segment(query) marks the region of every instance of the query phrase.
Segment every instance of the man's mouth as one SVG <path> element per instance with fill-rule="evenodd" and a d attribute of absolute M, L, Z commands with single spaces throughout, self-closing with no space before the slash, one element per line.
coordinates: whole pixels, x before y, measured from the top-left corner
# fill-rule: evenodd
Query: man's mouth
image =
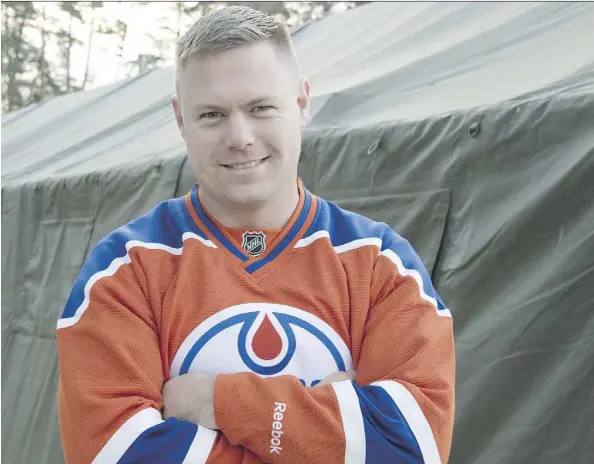
<path fill-rule="evenodd" d="M 255 160 L 243 163 L 225 164 L 223 166 L 229 169 L 237 170 L 241 170 L 248 169 L 255 167 L 269 158 L 267 157 L 266 157 L 259 160 Z"/>

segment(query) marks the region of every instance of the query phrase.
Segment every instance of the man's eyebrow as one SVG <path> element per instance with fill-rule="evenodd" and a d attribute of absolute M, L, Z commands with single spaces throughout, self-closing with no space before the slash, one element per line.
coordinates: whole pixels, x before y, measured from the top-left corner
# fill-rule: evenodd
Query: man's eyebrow
<path fill-rule="evenodd" d="M 222 107 L 212 104 L 195 104 L 193 108 L 193 112 L 198 112 L 206 110 L 214 110 L 219 111 L 223 109 Z"/>
<path fill-rule="evenodd" d="M 252 106 L 257 105 L 261 103 L 267 102 L 271 102 L 275 101 L 276 98 L 272 96 L 262 96 L 264 97 L 259 97 L 248 102 L 246 106 Z"/>
<path fill-rule="evenodd" d="M 203 103 L 205 104 L 197 103 L 193 108 L 193 112 L 210 111 L 220 111 L 224 110 L 224 108 L 215 104 Z M 277 98 L 273 96 L 262 96 L 264 97 L 259 97 L 251 100 L 243 106 L 254 106 L 263 103 L 274 102 Z"/>

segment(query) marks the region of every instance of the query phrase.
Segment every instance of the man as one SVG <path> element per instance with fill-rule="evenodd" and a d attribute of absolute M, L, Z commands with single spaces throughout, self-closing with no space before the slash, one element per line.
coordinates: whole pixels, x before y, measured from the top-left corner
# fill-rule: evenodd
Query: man
<path fill-rule="evenodd" d="M 197 183 L 187 196 L 162 203 L 151 212 L 112 232 L 95 246 L 81 271 L 57 326 L 60 365 L 59 416 L 66 463 L 257 463 L 435 463 L 448 461 L 452 433 L 454 404 L 454 348 L 451 316 L 432 286 L 428 274 L 410 245 L 386 226 L 341 209 L 311 194 L 296 175 L 303 127 L 307 121 L 310 96 L 308 83 L 301 77 L 288 32 L 277 20 L 246 7 L 228 7 L 202 18 L 180 39 L 177 49 L 175 115 Z"/>

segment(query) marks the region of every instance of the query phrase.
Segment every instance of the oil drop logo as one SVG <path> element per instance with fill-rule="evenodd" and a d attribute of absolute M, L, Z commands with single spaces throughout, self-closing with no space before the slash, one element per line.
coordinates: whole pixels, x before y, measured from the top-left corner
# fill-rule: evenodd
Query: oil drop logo
<path fill-rule="evenodd" d="M 217 313 L 196 327 L 183 342 L 174 358 L 170 371 L 172 377 L 190 372 L 198 372 L 211 374 L 245 372 L 253 372 L 262 376 L 293 375 L 299 378 L 305 386 L 313 386 L 326 376 L 337 371 L 351 371 L 353 366 L 350 351 L 342 339 L 331 326 L 312 314 L 299 309 L 284 305 L 261 303 L 249 303 L 228 308 Z"/>

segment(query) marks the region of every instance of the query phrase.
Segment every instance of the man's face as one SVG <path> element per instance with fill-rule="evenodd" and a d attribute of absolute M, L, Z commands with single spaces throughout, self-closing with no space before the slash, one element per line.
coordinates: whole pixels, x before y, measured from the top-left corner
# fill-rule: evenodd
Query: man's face
<path fill-rule="evenodd" d="M 269 43 L 258 43 L 206 56 L 190 59 L 180 74 L 178 83 L 179 101 L 174 101 L 174 108 L 181 133 L 186 142 L 189 162 L 205 196 L 221 205 L 256 205 L 296 188 L 297 167 L 301 145 L 301 130 L 308 117 L 309 91 L 307 83 L 301 82 L 289 60 L 279 55 Z"/>

